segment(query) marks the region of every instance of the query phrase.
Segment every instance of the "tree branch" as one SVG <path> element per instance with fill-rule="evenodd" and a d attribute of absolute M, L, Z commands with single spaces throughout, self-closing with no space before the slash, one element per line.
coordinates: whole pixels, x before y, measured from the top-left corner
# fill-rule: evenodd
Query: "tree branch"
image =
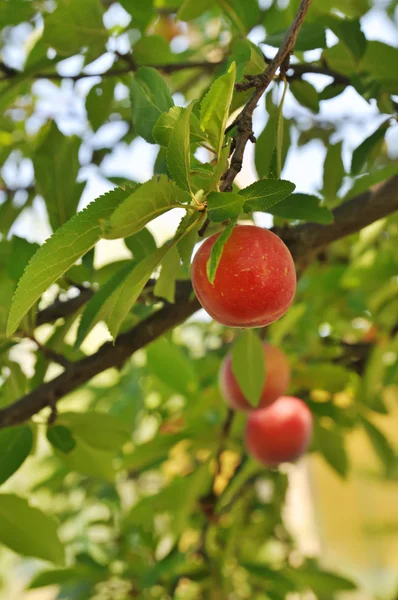
<path fill-rule="evenodd" d="M 144 347 L 170 329 L 183 322 L 200 308 L 200 304 L 194 296 L 190 281 L 180 282 L 175 304 L 165 306 L 131 329 L 118 337 L 115 345 L 107 342 L 93 355 L 77 361 L 71 365 L 60 375 L 51 381 L 40 386 L 13 404 L 0 410 L 0 428 L 18 424 L 27 420 L 46 406 L 52 406 L 60 399 L 87 382 L 96 375 L 112 367 L 120 368 L 127 359 L 137 350 Z M 309 223 L 286 230 L 277 231 L 288 245 L 296 262 L 305 261 L 310 262 L 316 253 L 325 246 L 343 237 L 354 233 L 375 221 L 385 217 L 398 210 L 398 175 L 342 204 L 334 210 L 334 222 L 329 225 L 321 225 Z"/>
<path fill-rule="evenodd" d="M 137 65 L 131 61 L 127 61 L 128 55 L 121 55 L 120 58 L 126 57 L 125 62 L 128 63 L 126 67 L 112 68 L 105 72 L 101 73 L 82 73 L 71 76 L 62 75 L 56 72 L 43 72 L 33 73 L 28 77 L 35 80 L 39 79 L 60 80 L 68 80 L 76 81 L 87 78 L 96 77 L 102 77 L 123 76 L 136 71 L 141 66 L 149 66 L 166 74 L 170 74 L 178 71 L 192 69 L 204 69 L 210 71 L 219 66 L 223 62 L 195 61 L 189 61 L 164 64 Z M 24 75 L 23 71 L 19 71 L 11 68 L 0 62 L 0 69 L 3 73 L 3 77 L 0 78 L 0 82 Z"/>
<path fill-rule="evenodd" d="M 82 307 L 93 295 L 93 291 L 89 288 L 84 288 L 80 290 L 79 295 L 71 299 L 65 301 L 57 300 L 52 304 L 44 309 L 38 312 L 36 318 L 36 327 L 47 323 L 51 323 L 60 318 L 63 318 L 74 313 Z"/>
<path fill-rule="evenodd" d="M 300 257 L 302 247 L 307 249 L 307 255 L 309 250 L 312 255 L 323 247 L 339 239 L 362 229 L 373 222 L 382 218 L 398 210 L 398 176 L 394 176 L 388 180 L 376 185 L 371 188 L 339 206 L 333 211 L 334 217 L 334 222 L 328 225 L 321 225 L 310 223 L 284 232 L 284 240 L 294 256 Z"/>
<path fill-rule="evenodd" d="M 237 127 L 237 135 L 235 136 L 234 151 L 231 158 L 230 165 L 224 176 L 224 180 L 220 188 L 221 191 L 232 191 L 232 183 L 242 168 L 243 158 L 246 145 L 249 140 L 255 141 L 252 126 L 252 116 L 259 100 L 271 82 L 278 68 L 287 69 L 286 63 L 294 47 L 297 36 L 306 14 L 311 4 L 312 0 L 301 0 L 300 6 L 295 18 L 284 39 L 279 50 L 273 59 L 269 64 L 265 72 L 252 78 L 248 81 L 237 85 L 237 89 L 242 91 L 255 86 L 255 90 L 234 123 Z"/>

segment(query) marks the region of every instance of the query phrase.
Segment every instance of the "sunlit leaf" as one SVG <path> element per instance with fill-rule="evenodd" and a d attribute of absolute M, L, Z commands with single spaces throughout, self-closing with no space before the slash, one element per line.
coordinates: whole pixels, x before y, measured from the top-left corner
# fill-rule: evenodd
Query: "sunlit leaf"
<path fill-rule="evenodd" d="M 190 201 L 190 197 L 188 193 L 182 190 L 167 178 L 165 175 L 152 179 L 140 186 L 129 195 L 112 214 L 109 219 L 103 222 L 103 237 L 106 239 L 115 239 L 123 237 L 128 237 L 141 230 L 146 224 L 167 211 L 178 207 L 183 208 L 182 204 Z"/>
<path fill-rule="evenodd" d="M 202 101 L 201 106 L 201 110 L 200 121 L 202 129 L 206 132 L 215 151 L 220 154 L 223 143 L 225 128 L 229 113 L 230 106 L 232 99 L 236 74 L 236 67 L 234 62 L 230 67 L 227 73 L 221 76 L 215 80 L 210 89 Z"/>
<path fill-rule="evenodd" d="M 98 198 L 66 223 L 51 236 L 32 258 L 26 268 L 18 284 L 13 300 L 8 320 L 7 331 L 8 336 L 12 335 L 25 315 L 45 290 L 98 242 L 102 235 L 100 221 L 109 218 L 117 206 L 130 195 L 131 191 L 118 188 Z"/>
<path fill-rule="evenodd" d="M 13 494 L 0 494 L 0 541 L 16 552 L 25 556 L 31 556 L 59 564 L 64 564 L 65 556 L 64 546 L 60 541 L 57 532 L 57 525 L 55 520 L 37 508 L 30 506 L 26 500 Z"/>
<path fill-rule="evenodd" d="M 147 141 L 151 143 L 155 143 L 152 130 L 159 117 L 162 113 L 167 112 L 174 104 L 169 90 L 164 80 L 156 70 L 150 67 L 141 67 L 133 76 L 131 82 L 130 87 L 133 122 L 137 132 L 140 135 Z"/>

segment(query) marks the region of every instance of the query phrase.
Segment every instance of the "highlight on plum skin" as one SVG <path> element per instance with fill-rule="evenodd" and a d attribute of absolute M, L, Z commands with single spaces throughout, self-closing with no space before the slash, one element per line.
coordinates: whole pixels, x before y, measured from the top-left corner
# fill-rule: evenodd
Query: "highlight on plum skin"
<path fill-rule="evenodd" d="M 249 415 L 245 431 L 245 443 L 249 454 L 259 462 L 267 467 L 276 467 L 285 462 L 294 462 L 308 450 L 312 437 L 313 419 L 310 409 L 301 399 L 291 396 L 282 396 L 269 406 L 264 408 L 252 411 Z"/>
<path fill-rule="evenodd" d="M 207 276 L 206 266 L 213 246 L 220 233 L 215 234 L 207 239 L 198 250 L 193 260 L 191 272 L 192 283 L 199 302 L 212 318 L 225 326 L 251 328 L 265 326 L 275 321 L 285 314 L 293 301 L 296 288 L 296 275 L 294 263 L 289 250 L 282 240 L 269 230 L 250 225 L 237 225 L 225 245 L 216 274 L 214 284 L 211 284 Z"/>

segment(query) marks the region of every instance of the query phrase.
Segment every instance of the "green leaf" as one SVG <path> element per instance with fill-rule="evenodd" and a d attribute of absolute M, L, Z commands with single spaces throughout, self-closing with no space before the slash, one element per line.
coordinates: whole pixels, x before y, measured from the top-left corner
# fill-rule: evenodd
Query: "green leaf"
<path fill-rule="evenodd" d="M 230 236 L 234 227 L 236 224 L 237 220 L 235 219 L 226 227 L 218 237 L 212 248 L 209 259 L 206 266 L 207 275 L 210 283 L 214 283 L 215 278 L 218 266 L 221 259 L 224 247 Z"/>
<path fill-rule="evenodd" d="M 207 488 L 210 482 L 210 475 L 207 463 L 200 467 L 195 472 L 184 477 L 179 476 L 174 478 L 170 483 L 156 494 L 149 497 L 144 498 L 133 507 L 127 518 L 128 525 L 152 526 L 151 525 L 156 515 L 160 513 L 169 513 L 171 520 L 171 529 L 174 535 L 180 535 L 188 526 L 188 519 L 195 511 L 195 506 L 202 490 Z"/>
<path fill-rule="evenodd" d="M 295 185 L 287 180 L 264 179 L 256 182 L 247 187 L 240 190 L 239 195 L 243 196 L 245 200 L 243 208 L 246 213 L 255 211 L 268 212 L 270 208 L 287 198 L 295 190 Z"/>
<path fill-rule="evenodd" d="M 225 173 L 228 167 L 228 162 L 230 154 L 231 140 L 228 141 L 221 151 L 209 182 L 205 182 L 204 188 L 206 192 L 218 191 L 222 175 Z"/>
<path fill-rule="evenodd" d="M 341 186 L 345 174 L 345 170 L 342 158 L 342 142 L 337 142 L 339 143 L 329 145 L 324 163 L 323 178 L 323 194 L 327 201 L 331 203 L 335 203 L 337 199 L 337 194 Z"/>
<path fill-rule="evenodd" d="M 351 580 L 331 572 L 319 568 L 314 561 L 309 561 L 306 565 L 298 569 L 288 569 L 287 573 L 291 580 L 293 580 L 300 590 L 306 590 L 311 589 L 317 596 L 324 597 L 330 597 L 339 592 L 352 591 L 358 588 Z"/>
<path fill-rule="evenodd" d="M 307 81 L 303 80 L 293 81 L 290 85 L 290 90 L 296 99 L 301 105 L 306 107 L 310 110 L 315 113 L 319 112 L 319 101 L 318 94 L 314 86 Z"/>
<path fill-rule="evenodd" d="M 357 72 L 357 64 L 352 54 L 345 44 L 341 43 L 341 42 L 325 50 L 322 55 L 322 60 L 325 61 L 329 68 L 349 77 Z"/>
<path fill-rule="evenodd" d="M 247 562 L 245 561 L 239 565 L 247 570 L 251 577 L 258 581 L 261 581 L 262 585 L 266 587 L 268 594 L 264 597 L 267 599 L 278 600 L 291 592 L 292 588 L 292 582 L 285 576 L 283 571 L 272 569 L 267 565 L 261 562 Z M 270 592 L 274 594 L 271 597 L 269 594 Z"/>
<path fill-rule="evenodd" d="M 180 257 L 177 248 L 173 246 L 165 257 L 162 263 L 160 274 L 155 284 L 154 293 L 156 297 L 164 298 L 170 303 L 174 303 L 175 299 L 176 281 L 180 266 Z"/>
<path fill-rule="evenodd" d="M 7 406 L 19 399 L 27 392 L 28 386 L 28 379 L 18 363 L 11 361 L 7 361 L 6 365 L 9 371 L 8 377 L 3 382 L 1 386 L 0 406 Z"/>
<path fill-rule="evenodd" d="M 39 248 L 38 244 L 28 242 L 26 239 L 17 236 L 13 236 L 10 241 L 10 256 L 13 259 L 7 262 L 7 272 L 10 278 L 17 282 L 21 277 L 28 262 Z"/>
<path fill-rule="evenodd" d="M 51 445 L 63 452 L 67 454 L 73 450 L 76 446 L 76 442 L 73 436 L 71 431 L 67 427 L 60 425 L 55 425 L 47 428 L 46 436 Z"/>
<path fill-rule="evenodd" d="M 253 407 L 257 407 L 260 399 L 265 380 L 266 372 L 265 356 L 263 344 L 259 338 L 253 330 L 247 329 L 239 336 L 232 349 L 232 370 L 245 397 Z"/>
<path fill-rule="evenodd" d="M 37 573 L 29 583 L 28 589 L 36 589 L 51 586 L 63 586 L 68 584 L 81 582 L 87 580 L 95 582 L 104 578 L 104 574 L 96 570 L 88 568 L 86 565 L 78 565 L 64 569 L 53 569 Z"/>
<path fill-rule="evenodd" d="M 295 45 L 295 51 L 306 51 L 318 48 L 326 48 L 326 37 L 325 28 L 318 22 L 313 23 L 304 23 L 299 32 Z M 288 30 L 283 30 L 266 36 L 265 44 L 279 48 Z"/>
<path fill-rule="evenodd" d="M 118 188 L 98 198 L 66 223 L 50 237 L 32 258 L 18 284 L 13 300 L 7 324 L 7 336 L 13 335 L 22 319 L 47 288 L 53 283 L 98 242 L 102 235 L 100 221 L 109 218 L 117 206 L 131 194 L 131 189 L 122 190 Z"/>
<path fill-rule="evenodd" d="M 235 63 L 232 63 L 227 73 L 221 76 L 215 80 L 210 89 L 202 101 L 201 105 L 200 120 L 201 128 L 206 132 L 215 151 L 219 156 L 223 143 L 225 129 L 233 94 L 236 74 L 236 68 Z"/>
<path fill-rule="evenodd" d="M 181 5 L 177 13 L 176 18 L 183 21 L 189 21 L 195 19 L 211 8 L 212 8 L 214 4 L 214 0 L 184 0 Z"/>
<path fill-rule="evenodd" d="M 54 449 L 55 454 L 66 467 L 71 471 L 90 477 L 105 481 L 113 482 L 115 478 L 115 470 L 114 463 L 115 451 L 103 450 L 87 443 L 85 439 L 81 439 L 74 431 L 73 433 L 76 444 L 74 449 L 67 453 Z M 93 435 L 96 433 L 93 430 Z"/>
<path fill-rule="evenodd" d="M 116 289 L 110 298 L 110 305 L 109 312 L 106 319 L 111 335 L 115 341 L 120 328 L 124 320 L 137 300 L 150 276 L 160 264 L 170 249 L 170 245 L 166 244 L 150 255 L 141 260 Z"/>
<path fill-rule="evenodd" d="M 170 451 L 175 445 L 186 437 L 185 432 L 176 434 L 171 434 L 163 436 L 159 435 L 147 442 L 135 446 L 131 454 L 124 457 L 124 467 L 131 473 L 138 474 L 144 471 L 155 468 L 167 460 Z M 167 375 L 167 371 L 163 367 L 162 349 L 160 349 L 158 359 L 155 355 L 154 364 L 160 366 L 160 380 L 163 381 L 162 377 L 164 373 Z M 165 382 L 172 390 L 174 387 L 165 381 Z M 152 361 L 152 357 L 148 356 L 148 360 Z M 178 386 L 180 382 L 176 379 Z"/>
<path fill-rule="evenodd" d="M 257 0 L 219 0 L 219 2 L 223 10 L 224 10 L 240 33 L 244 35 L 248 34 L 253 27 L 259 23 L 260 14 L 259 5 Z"/>
<path fill-rule="evenodd" d="M 190 171 L 190 119 L 194 103 L 189 106 L 178 119 L 171 133 L 167 150 L 167 165 L 170 175 L 180 188 L 190 193 L 191 192 L 189 179 Z"/>
<path fill-rule="evenodd" d="M 74 346 L 75 352 L 79 349 L 83 341 L 98 322 L 105 320 L 113 304 L 112 295 L 117 288 L 132 270 L 135 266 L 135 262 L 131 261 L 114 274 L 92 297 L 87 304 L 81 317 Z"/>
<path fill-rule="evenodd" d="M 98 0 L 59 0 L 55 10 L 45 16 L 44 23 L 43 41 L 47 47 L 54 48 L 60 55 L 69 56 L 77 54 L 83 49 L 87 49 L 87 53 L 93 59 L 105 53 L 105 45 L 108 39 L 108 32 L 104 26 L 102 18 L 104 13 Z"/>
<path fill-rule="evenodd" d="M 13 494 L 0 494 L 0 541 L 14 551 L 25 556 L 31 556 L 63 565 L 65 560 L 63 545 L 58 538 L 56 521 L 38 509 L 30 506 L 26 500 Z"/>
<path fill-rule="evenodd" d="M 0 112 L 3 113 L 8 108 L 13 105 L 15 100 L 21 95 L 25 93 L 29 90 L 29 85 L 25 78 L 25 74 L 20 76 L 13 76 L 11 81 L 6 80 L 5 82 L 0 81 Z"/>
<path fill-rule="evenodd" d="M 393 176 L 398 174 L 398 164 L 392 163 L 385 167 L 380 168 L 376 170 L 371 173 L 362 175 L 354 180 L 352 187 L 349 190 L 344 197 L 344 200 L 347 200 L 370 189 L 370 187 L 376 184 L 386 180 Z"/>
<path fill-rule="evenodd" d="M 130 14 L 132 18 L 130 25 L 133 28 L 137 28 L 142 31 L 144 31 L 154 16 L 154 12 L 153 8 L 154 0 L 147 0 L 144 2 L 137 2 L 130 0 L 119 0 L 119 2 L 126 11 L 126 12 Z"/>
<path fill-rule="evenodd" d="M 362 416 L 360 420 L 365 431 L 383 467 L 387 473 L 396 465 L 397 458 L 395 454 L 394 450 L 385 436 L 371 421 Z"/>
<path fill-rule="evenodd" d="M 326 224 L 333 222 L 333 215 L 328 208 L 319 205 L 320 201 L 318 197 L 311 195 L 297 193 L 292 195 L 275 206 L 271 207 L 267 212 L 279 217 L 287 219 L 303 220 L 317 223 Z"/>
<path fill-rule="evenodd" d="M 166 338 L 162 337 L 149 345 L 147 349 L 147 362 L 149 370 L 170 388 L 184 396 L 190 396 L 198 391 L 198 381 L 196 372 L 193 363 L 188 356 L 186 356 L 180 348 Z"/>
<path fill-rule="evenodd" d="M 164 175 L 157 176 L 140 186 L 125 198 L 125 200 L 120 204 L 109 218 L 103 224 L 103 237 L 106 239 L 114 239 L 131 236 L 139 231 L 148 223 L 160 215 L 174 208 L 185 208 L 181 203 L 188 203 L 191 199 L 189 194 L 181 189 Z"/>
<path fill-rule="evenodd" d="M 124 239 L 125 244 L 130 251 L 132 252 L 133 256 L 136 260 L 140 260 L 149 254 L 153 253 L 157 249 L 156 242 L 153 236 L 149 230 L 145 227 L 138 232 Z"/>
<path fill-rule="evenodd" d="M 239 38 L 233 42 L 231 55 L 229 57 L 231 61 L 236 63 L 236 82 L 241 81 L 245 72 L 251 56 L 251 50 L 249 40 L 245 39 L 239 39 Z"/>
<path fill-rule="evenodd" d="M 383 122 L 381 126 L 361 143 L 354 151 L 352 156 L 351 169 L 351 173 L 355 175 L 359 173 L 365 166 L 369 156 L 372 151 L 376 146 L 384 137 L 389 126 L 389 119 L 388 121 Z"/>
<path fill-rule="evenodd" d="M 167 147 L 169 143 L 171 135 L 177 122 L 184 113 L 188 110 L 179 106 L 174 106 L 166 113 L 162 113 L 153 128 L 152 132 L 156 142 L 163 146 Z M 207 140 L 205 133 L 201 129 L 199 120 L 195 114 L 191 110 L 190 117 L 190 143 L 200 143 Z"/>
<path fill-rule="evenodd" d="M 130 89 L 133 121 L 136 132 L 146 140 L 151 143 L 155 143 L 156 141 L 152 133 L 153 128 L 161 114 L 166 112 L 175 105 L 169 90 L 164 80 L 156 70 L 150 67 L 140 67 L 132 78 Z"/>
<path fill-rule="evenodd" d="M 152 132 L 153 137 L 155 141 L 159 144 L 164 146 L 168 146 L 170 138 L 176 124 L 180 118 L 183 113 L 184 109 L 179 106 L 172 106 L 168 111 L 161 114 L 153 127 Z"/>
<path fill-rule="evenodd" d="M 340 476 L 344 478 L 347 476 L 349 467 L 347 455 L 344 444 L 344 438 L 341 433 L 336 430 L 328 429 L 318 424 L 316 425 L 315 434 L 316 446 L 329 464 Z"/>
<path fill-rule="evenodd" d="M 37 192 L 44 197 L 51 225 L 54 230 L 59 228 L 75 214 L 85 183 L 76 183 L 79 167 L 78 153 L 81 141 L 77 136 L 66 137 L 60 133 L 53 121 L 49 130 L 34 156 L 34 167 Z"/>
<path fill-rule="evenodd" d="M 0 7 L 0 29 L 6 26 L 18 25 L 20 23 L 29 21 L 35 15 L 35 7 L 27 0 L 9 0 L 7 1 L 3 1 Z"/>
<path fill-rule="evenodd" d="M 366 13 L 369 9 L 369 0 L 313 0 L 313 10 L 322 13 L 335 13 L 336 10 L 349 17 L 359 17 Z"/>
<path fill-rule="evenodd" d="M 263 55 L 260 49 L 247 39 L 238 39 L 233 43 L 232 52 L 229 57 L 230 64 L 235 61 L 237 70 L 236 81 L 241 81 L 243 74 L 254 75 L 259 74 L 265 70 L 266 66 Z"/>
<path fill-rule="evenodd" d="M 185 271 L 189 273 L 191 264 L 191 259 L 194 247 L 198 240 L 198 231 L 203 221 L 199 221 L 195 227 L 194 227 L 178 242 L 177 247 L 180 258 Z M 178 236 L 189 227 L 197 220 L 197 215 L 188 213 L 181 219 L 176 235 Z"/>
<path fill-rule="evenodd" d="M 94 448 L 102 450 L 117 452 L 130 437 L 130 428 L 129 424 L 110 414 L 90 411 L 92 412 L 70 412 L 60 413 L 57 420 L 57 426 L 62 426 L 69 429 L 74 437 L 78 438 Z"/>
<path fill-rule="evenodd" d="M 327 25 L 333 32 L 350 51 L 356 60 L 360 60 L 363 56 L 366 50 L 367 45 L 367 41 L 365 36 L 361 29 L 361 25 L 359 19 L 349 20 L 351 19 L 343 19 L 336 17 L 328 17 L 325 21 Z"/>
<path fill-rule="evenodd" d="M 18 470 L 30 453 L 33 445 L 33 436 L 31 428 L 27 425 L 21 425 L 0 430 L 0 485 Z"/>
<path fill-rule="evenodd" d="M 287 313 L 277 321 L 271 324 L 269 331 L 269 338 L 270 342 L 278 346 L 282 343 L 285 337 L 294 331 L 300 321 L 306 312 L 307 308 L 306 304 L 295 302 L 293 306 L 291 306 Z"/>
<path fill-rule="evenodd" d="M 93 131 L 97 131 L 106 121 L 111 111 L 114 98 L 115 81 L 111 78 L 105 78 L 98 84 L 93 86 L 89 92 L 86 99 L 86 107 L 88 120 L 92 127 Z"/>
<path fill-rule="evenodd" d="M 364 371 L 362 375 L 361 384 L 357 392 L 358 401 L 359 401 L 377 412 L 386 412 L 381 396 L 382 391 L 384 384 L 385 373 L 387 368 L 384 358 L 387 348 L 383 345 L 375 344 L 368 357 Z M 395 351 L 394 347 L 392 350 Z"/>
<path fill-rule="evenodd" d="M 142 260 L 138 264 L 113 293 L 110 301 L 112 305 L 107 318 L 108 327 L 114 339 L 115 339 L 119 331 L 121 324 L 138 298 L 150 276 L 161 263 L 167 254 L 188 232 L 196 226 L 194 225 L 202 219 L 200 215 L 189 227 L 182 231 L 178 231 L 173 240 L 165 243 L 164 245 L 151 255 L 147 256 Z"/>
<path fill-rule="evenodd" d="M 372 41 L 368 40 L 365 54 L 361 62 L 361 70 L 369 72 L 375 80 L 384 83 L 391 93 L 398 94 L 398 48 L 392 46 L 378 41 Z"/>
<path fill-rule="evenodd" d="M 258 176 L 262 178 L 271 176 L 275 176 L 271 167 L 273 154 L 276 147 L 277 131 L 277 108 L 272 104 L 267 123 L 264 129 L 257 139 L 255 146 L 255 165 Z M 283 121 L 283 138 L 281 158 L 281 167 L 283 168 L 290 146 L 290 122 L 286 119 L 282 117 Z"/>
<path fill-rule="evenodd" d="M 176 55 L 172 51 L 169 44 L 169 41 L 160 35 L 147 35 L 141 36 L 133 46 L 134 59 L 140 64 L 149 66 L 154 65 L 167 65 L 176 62 Z"/>
<path fill-rule="evenodd" d="M 245 201 L 241 195 L 233 192 L 211 192 L 207 198 L 208 210 L 208 215 L 209 219 L 215 222 L 221 222 L 229 219 L 233 219 L 238 217 L 242 211 L 243 205 Z"/>
<path fill-rule="evenodd" d="M 282 95 L 279 103 L 277 111 L 276 126 L 276 146 L 275 150 L 276 158 L 276 178 L 280 179 L 281 174 L 282 170 L 282 165 L 284 160 L 283 156 L 284 136 L 284 127 L 283 108 L 288 87 L 288 83 L 286 79 L 283 83 L 282 91 Z"/>
<path fill-rule="evenodd" d="M 347 86 L 343 84 L 335 84 L 335 81 L 330 84 L 325 86 L 325 88 L 320 92 L 319 93 L 319 101 L 326 100 L 328 100 L 336 97 L 342 93 L 347 89 Z"/>
<path fill-rule="evenodd" d="M 329 391 L 331 393 L 336 393 L 345 389 L 352 379 L 353 372 L 340 365 L 327 362 L 317 361 L 312 364 L 306 361 L 303 365 L 299 363 L 296 367 L 296 373 L 294 382 L 298 389 L 321 389 Z"/>

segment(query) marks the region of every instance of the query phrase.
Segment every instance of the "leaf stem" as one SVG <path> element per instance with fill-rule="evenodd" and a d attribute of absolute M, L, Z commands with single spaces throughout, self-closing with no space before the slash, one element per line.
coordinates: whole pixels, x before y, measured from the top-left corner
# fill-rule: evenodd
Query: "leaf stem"
<path fill-rule="evenodd" d="M 277 178 L 280 179 L 282 168 L 283 139 L 283 131 L 284 127 L 283 116 L 283 107 L 288 85 L 285 75 L 283 78 L 283 90 L 281 99 L 278 110 L 277 117 L 277 142 L 276 146 L 277 152 Z"/>

